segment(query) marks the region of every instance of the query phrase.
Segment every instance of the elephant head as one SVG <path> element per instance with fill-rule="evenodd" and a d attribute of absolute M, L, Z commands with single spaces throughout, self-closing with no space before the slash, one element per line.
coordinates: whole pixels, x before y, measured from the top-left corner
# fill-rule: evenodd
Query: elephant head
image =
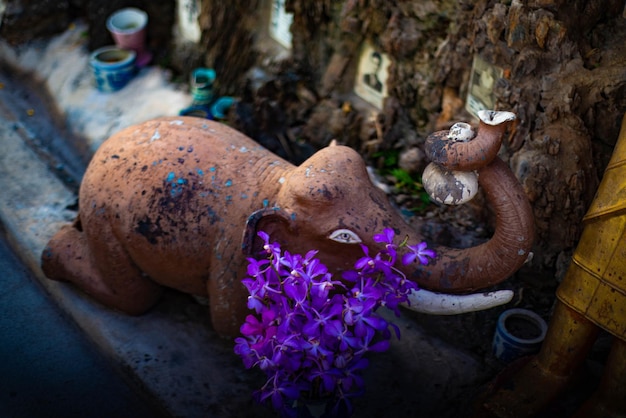
<path fill-rule="evenodd" d="M 392 228 L 401 238 L 408 237 L 409 243 L 417 243 L 424 240 L 389 203 L 386 195 L 371 183 L 363 161 L 356 151 L 344 146 L 330 146 L 320 151 L 285 175 L 274 207 L 265 209 L 250 217 L 244 238 L 247 250 L 250 254 L 260 243 L 254 243 L 256 231 L 263 230 L 291 252 L 305 252 L 313 248 L 319 250 L 319 258 L 332 270 L 339 271 L 350 269 L 356 259 L 362 255 L 360 243 L 374 249 L 382 245 L 373 241 L 373 235 L 385 228 Z M 520 268 L 527 258 L 533 241 L 534 228 L 531 209 L 523 190 L 507 165 L 496 156 L 508 121 L 515 117 L 510 112 L 483 112 L 477 136 L 470 135 L 464 140 L 455 140 L 448 131 L 436 132 L 427 139 L 426 150 L 432 159 L 447 169 L 477 171 L 479 181 L 495 213 L 496 229 L 492 238 L 486 243 L 467 249 L 433 247 L 438 255 L 428 266 L 406 267 L 404 273 L 422 288 L 444 293 L 461 293 L 492 286 L 504 280 Z"/>

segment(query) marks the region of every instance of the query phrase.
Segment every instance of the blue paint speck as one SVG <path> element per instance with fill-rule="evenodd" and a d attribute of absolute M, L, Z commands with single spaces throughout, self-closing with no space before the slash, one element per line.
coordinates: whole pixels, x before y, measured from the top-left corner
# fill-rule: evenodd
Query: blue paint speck
<path fill-rule="evenodd" d="M 221 220 L 218 215 L 212 208 L 208 207 L 208 209 L 207 211 L 209 216 L 209 220 L 211 224 L 212 225 L 216 223 L 217 222 L 221 221 Z"/>
<path fill-rule="evenodd" d="M 294 213 L 292 213 L 291 216 L 290 215 L 292 221 L 295 221 L 296 219 L 296 214 Z"/>
<path fill-rule="evenodd" d="M 242 193 L 241 196 L 242 199 L 247 199 L 248 197 L 248 195 L 244 193 Z"/>
<path fill-rule="evenodd" d="M 204 174 L 203 170 L 201 169 L 197 169 L 196 171 L 199 176 L 203 176 Z"/>
<path fill-rule="evenodd" d="M 171 189 L 170 193 L 173 198 L 180 194 L 183 190 L 183 186 L 189 182 L 182 177 L 177 179 L 175 172 L 170 172 L 166 178 L 166 182 L 170 183 Z"/>
<path fill-rule="evenodd" d="M 225 184 L 226 187 L 231 187 L 233 183 L 231 179 L 228 179 Z"/>
<path fill-rule="evenodd" d="M 268 199 L 264 199 L 263 202 L 263 207 L 266 208 L 268 207 L 269 203 Z"/>
<path fill-rule="evenodd" d="M 216 168 L 214 167 L 210 167 L 210 169 L 209 169 L 211 172 L 215 172 L 216 170 Z"/>

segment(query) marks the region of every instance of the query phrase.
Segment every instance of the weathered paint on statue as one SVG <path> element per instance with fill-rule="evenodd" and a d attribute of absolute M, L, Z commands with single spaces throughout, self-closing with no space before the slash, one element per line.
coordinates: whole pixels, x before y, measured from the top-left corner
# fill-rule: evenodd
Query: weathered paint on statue
<path fill-rule="evenodd" d="M 246 259 L 259 245 L 255 232 L 262 229 L 291 253 L 304 253 L 312 249 L 319 249 L 319 257 L 334 273 L 349 268 L 362 254 L 359 241 L 371 248 L 379 246 L 372 238 L 386 227 L 393 227 L 399 236 L 408 236 L 410 242 L 422 241 L 389 203 L 386 195 L 370 182 L 362 157 L 349 147 L 337 146 L 325 148 L 297 167 L 281 159 L 242 134 L 222 124 L 198 118 L 174 117 L 154 120 L 121 131 L 103 143 L 92 159 L 80 188 L 78 218 L 54 236 L 43 253 L 42 268 L 49 278 L 72 282 L 105 305 L 133 314 L 143 313 L 156 302 L 163 286 L 209 298 L 212 322 L 218 333 L 236 336 L 247 312 L 247 293 L 240 281 L 246 274 Z M 404 272 L 424 288 L 437 291 L 464 292 L 492 285 L 507 278 L 525 261 L 532 243 L 533 225 L 530 207 L 521 187 L 506 165 L 493 154 L 479 169 L 480 182 L 497 214 L 497 228 L 492 241 L 467 250 L 436 248 L 438 256 L 431 265 Z M 492 136 L 492 129 L 502 132 L 502 127 L 487 124 L 480 127 L 477 137 Z M 500 147 L 501 132 L 496 140 L 492 147 Z M 482 149 L 485 141 L 477 140 Z"/>

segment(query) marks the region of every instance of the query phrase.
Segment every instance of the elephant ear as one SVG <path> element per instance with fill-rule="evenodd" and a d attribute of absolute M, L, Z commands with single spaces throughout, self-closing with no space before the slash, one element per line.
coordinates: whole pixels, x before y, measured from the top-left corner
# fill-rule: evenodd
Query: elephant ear
<path fill-rule="evenodd" d="M 293 234 L 294 227 L 294 223 L 291 217 L 283 210 L 277 207 L 268 207 L 253 212 L 248 218 L 242 240 L 242 251 L 248 257 L 253 257 L 258 255 L 263 249 L 263 240 L 257 235 L 260 230 L 270 235 L 272 241 L 277 241 L 283 246 L 289 234 Z"/>

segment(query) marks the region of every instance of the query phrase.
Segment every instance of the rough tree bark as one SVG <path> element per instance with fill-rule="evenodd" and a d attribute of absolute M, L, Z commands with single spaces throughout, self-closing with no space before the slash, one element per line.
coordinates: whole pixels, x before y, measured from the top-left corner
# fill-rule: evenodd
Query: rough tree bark
<path fill-rule="evenodd" d="M 406 151 L 420 147 L 428 133 L 448 126 L 456 120 L 473 120 L 464 108 L 473 57 L 477 55 L 505 71 L 495 86 L 496 108 L 515 112 L 519 119 L 500 155 L 510 163 L 534 207 L 538 237 L 530 270 L 554 272 L 576 243 L 580 234 L 580 222 L 591 200 L 617 137 L 621 115 L 625 112 L 626 56 L 621 47 L 626 39 L 626 20 L 623 16 L 623 1 L 578 0 L 574 2 L 541 0 L 527 1 L 434 1 L 389 2 L 376 0 L 346 1 L 338 4 L 293 0 L 287 4 L 294 14 L 293 66 L 303 72 L 307 71 L 320 100 L 311 110 L 309 119 L 300 133 L 319 147 L 333 137 L 365 152 L 373 142 L 377 149 L 401 148 Z M 391 58 L 387 83 L 389 94 L 378 117 L 339 117 L 351 93 L 360 44 L 366 39 Z M 357 139 L 347 133 L 359 130 Z M 356 119 L 361 127 L 353 126 Z"/>

